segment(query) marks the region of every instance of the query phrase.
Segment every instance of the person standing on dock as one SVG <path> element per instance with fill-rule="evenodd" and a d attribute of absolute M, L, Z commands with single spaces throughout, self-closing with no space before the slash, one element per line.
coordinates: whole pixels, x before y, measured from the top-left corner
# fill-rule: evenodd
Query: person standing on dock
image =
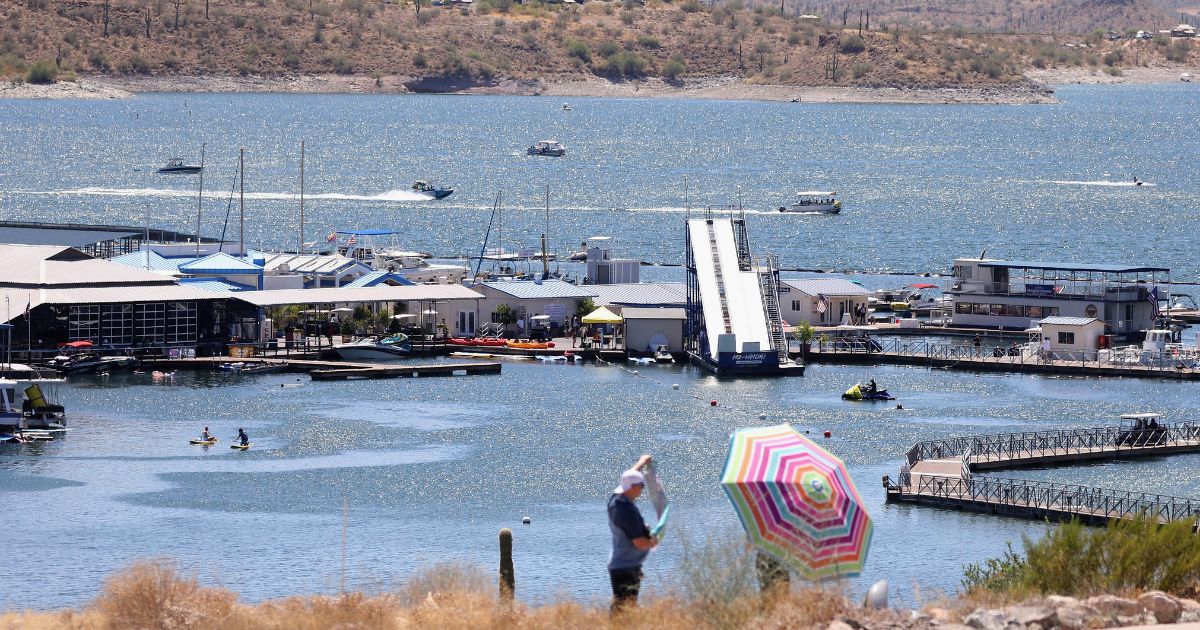
<path fill-rule="evenodd" d="M 608 565 L 613 596 L 611 609 L 614 614 L 626 606 L 636 606 L 643 574 L 641 568 L 647 555 L 657 544 L 657 540 L 652 537 L 640 511 L 634 502 L 642 493 L 645 486 L 645 478 L 642 471 L 651 461 L 651 455 L 642 455 L 632 467 L 621 474 L 619 482 L 608 502 L 607 510 L 613 543 Z"/>
<path fill-rule="evenodd" d="M 981 339 L 980 334 L 976 333 L 973 340 L 974 353 L 976 357 L 981 356 Z"/>

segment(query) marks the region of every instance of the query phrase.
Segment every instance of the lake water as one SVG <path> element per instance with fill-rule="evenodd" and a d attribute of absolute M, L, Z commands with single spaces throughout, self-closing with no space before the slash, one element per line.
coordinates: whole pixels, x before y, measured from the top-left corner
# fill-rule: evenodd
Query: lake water
<path fill-rule="evenodd" d="M 648 593 L 673 587 L 683 551 L 679 541 L 736 533 L 736 519 L 717 483 L 732 428 L 785 421 L 833 437 L 822 442 L 848 463 L 877 526 L 866 571 L 852 589 L 886 577 L 903 600 L 957 588 L 964 564 L 999 555 L 1008 542 L 1043 531 L 1040 523 L 885 503 L 881 484 L 914 441 L 951 435 L 1098 425 L 1132 410 L 1159 410 L 1175 420 L 1194 419 L 1199 384 L 1152 380 L 1069 378 L 932 371 L 913 367 L 811 366 L 804 378 L 716 380 L 691 368 L 641 365 L 639 375 L 613 367 L 509 363 L 500 376 L 321 384 L 293 375 L 180 374 L 172 384 L 153 384 L 146 374 L 75 378 L 62 392 L 74 428 L 65 439 L 37 445 L 0 445 L 0 524 L 12 549 L 25 549 L 0 566 L 0 607 L 80 606 L 95 594 L 105 575 L 139 557 L 166 557 L 253 600 L 338 588 L 344 504 L 348 506 L 346 583 L 369 590 L 393 587 L 420 566 L 451 559 L 495 567 L 497 530 L 514 528 L 519 597 L 540 602 L 564 593 L 600 602 L 609 591 L 604 565 L 610 540 L 603 507 L 620 471 L 644 451 L 655 454 L 675 504 L 668 539 L 647 561 Z M 248 148 L 248 241 L 270 247 L 293 224 L 298 142 L 308 140 L 308 193 L 396 199 L 315 199 L 311 235 L 335 228 L 396 227 L 411 247 L 452 254 L 479 247 L 495 190 L 505 190 L 506 239 L 531 244 L 541 228 L 542 187 L 552 185 L 551 228 L 561 251 L 591 233 L 614 234 L 622 254 L 671 263 L 682 260 L 682 178 L 688 174 L 693 204 L 741 200 L 758 212 L 786 202 L 796 189 L 833 187 L 846 196 L 840 217 L 749 214 L 754 250 L 779 252 L 785 266 L 943 271 L 954 256 L 988 253 L 1002 257 L 1155 263 L 1175 268 L 1178 277 L 1200 278 L 1190 243 L 1198 225 L 1194 86 L 1064 87 L 1060 106 L 887 106 L 575 99 L 573 113 L 544 98 L 503 98 L 234 95 L 154 95 L 121 102 L 0 102 L 0 218 L 139 224 L 149 208 L 156 226 L 190 230 L 194 203 L 181 180 L 151 175 L 158 163 L 208 142 L 206 232 L 220 231 L 238 145 Z M 1188 496 L 1200 495 L 1200 457 L 1182 457 L 1022 473 L 1039 478 Z M 906 411 L 839 400 L 847 385 L 872 376 L 902 398 Z M 404 201 L 409 180 L 431 175 L 462 188 L 442 203 Z M 562 160 L 526 158 L 519 150 L 543 136 L 557 136 L 572 152 Z M 186 444 L 206 424 L 224 441 L 210 450 Z M 241 425 L 256 445 L 244 454 L 225 447 Z M 1136 175 L 1154 187 L 1123 186 Z"/>
<path fill-rule="evenodd" d="M 255 246 L 296 248 L 298 240 L 299 143 L 306 140 L 307 238 L 317 240 L 334 228 L 396 228 L 406 246 L 442 255 L 478 252 L 496 194 L 503 190 L 505 246 L 534 245 L 544 225 L 544 191 L 550 186 L 550 248 L 565 253 L 587 235 L 615 235 L 619 254 L 659 262 L 683 262 L 684 176 L 691 207 L 744 203 L 755 253 L 776 252 L 784 267 L 921 271 L 947 271 L 952 257 L 988 254 L 1011 259 L 1144 263 L 1171 266 L 1180 278 L 1200 280 L 1200 265 L 1190 255 L 1200 224 L 1200 183 L 1195 176 L 1200 137 L 1192 132 L 1200 91 L 1194 84 L 1152 86 L 1075 86 L 1060 88 L 1058 106 L 856 105 L 680 100 L 572 99 L 574 111 L 562 112 L 556 99 L 517 97 L 266 95 L 149 95 L 126 101 L 0 101 L 0 217 L 141 225 L 149 212 L 152 225 L 194 232 L 196 177 L 158 176 L 153 170 L 175 154 L 198 161 L 201 143 L 207 143 L 203 233 L 237 237 L 236 171 L 238 147 L 246 147 L 246 239 Z M 783 215 L 772 210 L 791 201 L 796 190 L 837 189 L 846 207 L 839 217 Z M 442 202 L 413 201 L 407 186 L 420 176 L 451 184 L 459 190 Z M 569 152 L 563 159 L 527 157 L 523 148 L 547 136 L 563 141 Z M 1134 188 L 1134 176 L 1154 185 Z"/>

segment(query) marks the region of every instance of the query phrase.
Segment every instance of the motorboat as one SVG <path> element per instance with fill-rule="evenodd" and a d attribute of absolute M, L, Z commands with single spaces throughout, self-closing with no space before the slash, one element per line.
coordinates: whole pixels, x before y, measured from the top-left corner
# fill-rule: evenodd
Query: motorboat
<path fill-rule="evenodd" d="M 49 402 L 46 391 L 66 381 L 59 379 L 21 379 L 17 380 L 0 378 L 0 426 L 20 430 L 37 429 L 49 432 L 65 430 L 65 412 L 62 405 Z"/>
<path fill-rule="evenodd" d="M 562 111 L 573 111 L 573 110 L 572 106 L 568 103 L 563 103 L 562 106 Z"/>
<path fill-rule="evenodd" d="M 394 238 L 401 232 L 385 229 L 370 229 L 366 230 L 337 230 L 334 235 L 346 235 L 350 237 L 343 243 L 336 245 L 336 251 L 340 255 L 360 261 L 378 270 L 396 273 L 413 283 L 422 284 L 426 283 L 449 284 L 460 283 L 470 271 L 469 267 L 446 264 L 431 264 L 426 259 L 429 255 L 419 252 L 402 249 Z"/>
<path fill-rule="evenodd" d="M 93 353 L 76 353 L 70 354 L 57 355 L 47 364 L 60 373 L 65 374 L 72 374 L 94 372 L 102 362 L 102 358 L 98 355 Z"/>
<path fill-rule="evenodd" d="M 393 360 L 407 357 L 411 351 L 411 343 L 406 334 L 396 334 L 380 339 L 368 338 L 345 344 L 333 345 L 333 351 L 341 358 L 347 360 Z"/>
<path fill-rule="evenodd" d="M 195 174 L 199 173 L 203 170 L 203 166 L 186 164 L 182 158 L 175 157 L 169 160 L 166 165 L 156 170 L 160 174 Z"/>
<path fill-rule="evenodd" d="M 434 199 L 442 199 L 453 193 L 454 189 L 444 186 L 436 186 L 427 180 L 417 180 L 411 187 L 412 191 L 427 197 Z"/>
<path fill-rule="evenodd" d="M 836 199 L 836 191 L 803 191 L 797 193 L 797 200 L 789 206 L 782 206 L 778 208 L 778 212 L 797 213 L 830 214 L 838 214 L 841 209 L 841 201 Z"/>
<path fill-rule="evenodd" d="M 127 356 L 107 356 L 101 358 L 99 362 L 94 366 L 94 371 L 98 373 L 107 373 L 115 371 L 130 370 L 140 365 L 140 361 L 137 357 Z"/>
<path fill-rule="evenodd" d="M 860 383 L 854 385 L 842 394 L 842 399 L 846 400 L 863 401 L 882 401 L 895 400 L 886 389 L 879 389 L 869 384 L 864 384 Z"/>
<path fill-rule="evenodd" d="M 527 148 L 527 154 L 531 156 L 538 156 L 561 157 L 565 155 L 566 151 L 562 144 L 555 140 L 542 140 Z"/>

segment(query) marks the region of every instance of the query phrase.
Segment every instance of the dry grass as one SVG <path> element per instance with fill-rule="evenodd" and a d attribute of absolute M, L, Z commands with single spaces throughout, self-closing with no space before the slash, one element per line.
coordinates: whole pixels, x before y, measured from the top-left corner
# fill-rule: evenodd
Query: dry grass
<path fill-rule="evenodd" d="M 699 590 L 646 599 L 641 606 L 611 616 L 607 607 L 566 601 L 537 606 L 500 602 L 494 583 L 482 570 L 456 565 L 436 566 L 409 579 L 397 592 L 372 595 L 354 592 L 336 596 L 300 596 L 254 604 L 240 604 L 236 594 L 226 589 L 205 587 L 164 560 L 141 562 L 110 577 L 99 599 L 81 611 L 0 613 L 0 630 L 70 629 L 75 630 L 145 629 L 166 630 L 229 630 L 402 629 L 422 627 L 457 630 L 586 628 L 592 630 L 651 628 L 658 630 L 690 630 L 747 627 L 772 628 L 800 628 L 817 626 L 853 609 L 839 591 L 810 587 L 787 592 L 778 590 L 765 594 L 750 591 L 722 600 L 720 596 L 729 583 L 719 579 Z"/>

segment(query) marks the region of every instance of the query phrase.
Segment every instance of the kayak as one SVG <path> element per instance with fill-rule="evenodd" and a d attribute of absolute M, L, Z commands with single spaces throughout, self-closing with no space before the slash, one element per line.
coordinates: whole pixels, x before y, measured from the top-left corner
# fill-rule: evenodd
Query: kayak
<path fill-rule="evenodd" d="M 554 347 L 554 342 L 511 341 L 507 341 L 507 347 L 521 349 L 549 349 Z"/>
<path fill-rule="evenodd" d="M 245 445 L 238 444 L 234 444 L 229 447 L 232 449 L 243 450 L 243 451 L 248 449 L 251 445 L 249 443 Z"/>
<path fill-rule="evenodd" d="M 452 338 L 447 340 L 448 345 L 465 346 L 500 347 L 506 344 L 505 340 L 501 339 L 496 339 L 476 338 L 472 339 L 462 338 Z"/>
<path fill-rule="evenodd" d="M 192 439 L 188 442 L 193 445 L 201 445 L 210 446 L 216 444 L 219 440 L 215 437 L 206 440 L 202 439 Z"/>

